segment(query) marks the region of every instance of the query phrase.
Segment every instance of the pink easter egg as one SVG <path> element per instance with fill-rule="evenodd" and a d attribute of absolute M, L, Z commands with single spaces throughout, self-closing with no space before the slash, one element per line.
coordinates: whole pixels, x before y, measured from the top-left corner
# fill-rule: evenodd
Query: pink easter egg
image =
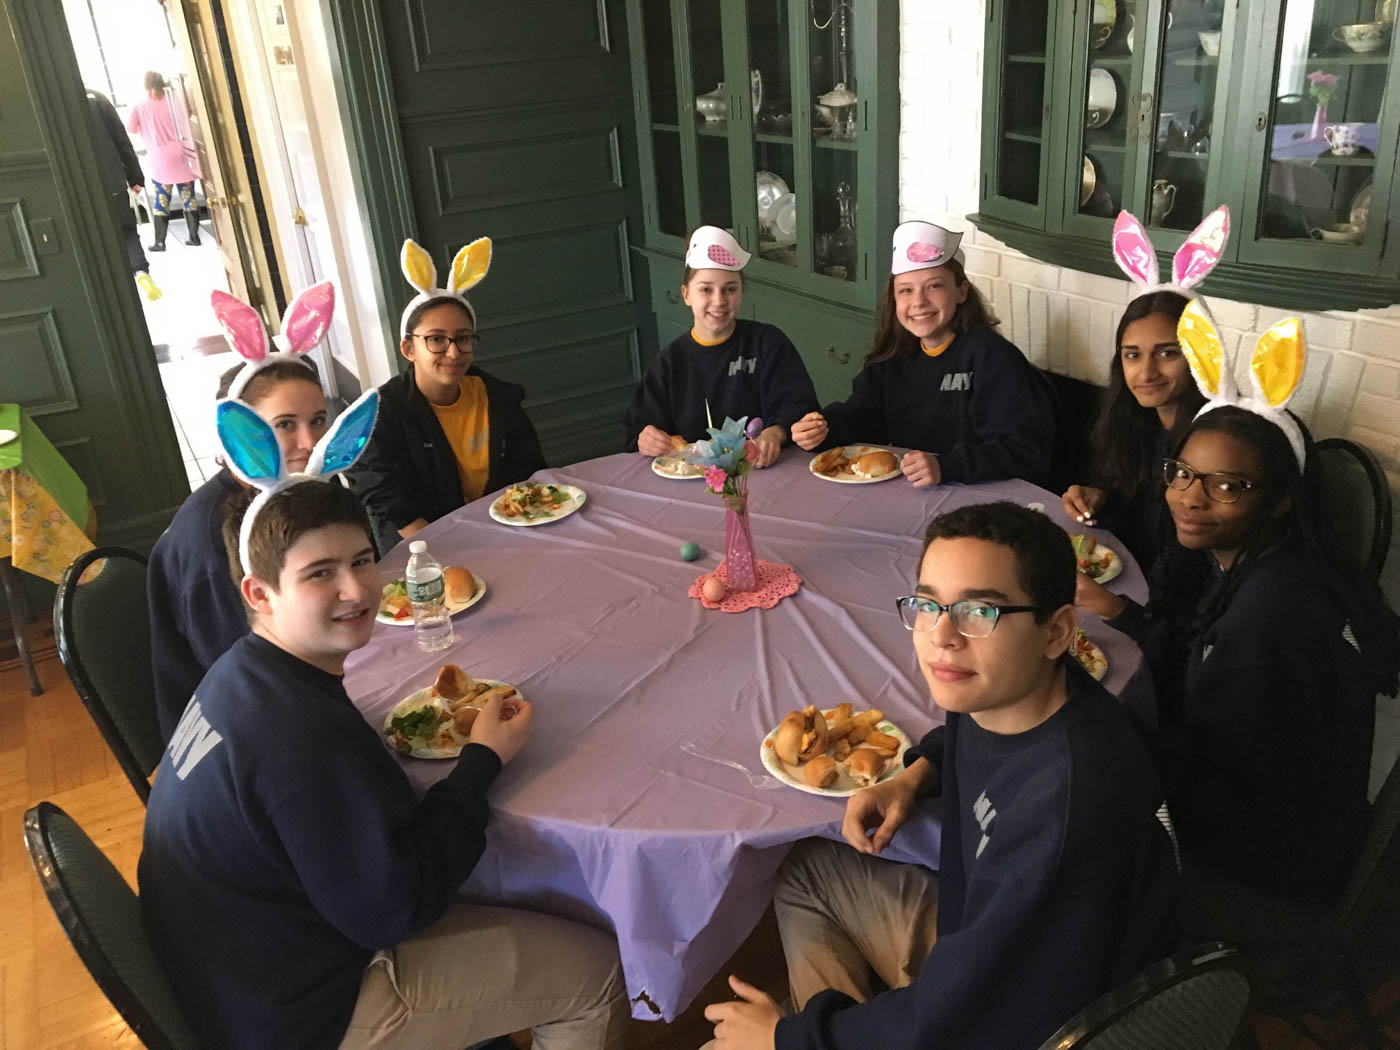
<path fill-rule="evenodd" d="M 913 262 L 933 262 L 940 258 L 944 253 L 942 248 L 926 242 L 915 242 L 908 246 L 906 253 L 909 260 Z"/>
<path fill-rule="evenodd" d="M 713 262 L 723 267 L 732 267 L 737 266 L 737 260 L 731 251 L 719 245 L 712 244 L 707 247 L 707 257 Z"/>
<path fill-rule="evenodd" d="M 711 576 L 702 584 L 701 592 L 705 600 L 718 604 L 725 599 L 727 592 L 726 585 L 717 577 Z"/>

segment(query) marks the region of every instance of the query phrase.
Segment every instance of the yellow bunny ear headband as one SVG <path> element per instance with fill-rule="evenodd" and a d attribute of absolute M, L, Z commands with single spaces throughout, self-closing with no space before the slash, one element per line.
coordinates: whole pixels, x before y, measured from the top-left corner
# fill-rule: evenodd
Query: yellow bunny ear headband
<path fill-rule="evenodd" d="M 430 254 L 412 239 L 406 239 L 401 252 L 402 269 L 408 283 L 419 292 L 407 305 L 401 317 L 401 337 L 407 337 L 409 319 L 414 310 L 426 302 L 436 299 L 452 299 L 462 304 L 472 318 L 473 328 L 478 324 L 476 312 L 464 293 L 486 277 L 491 262 L 492 246 L 489 238 L 482 236 L 460 249 L 453 260 L 447 287 L 437 287 L 437 271 Z"/>
<path fill-rule="evenodd" d="M 1289 440 L 1301 471 L 1305 464 L 1305 442 L 1300 428 L 1286 410 L 1287 404 L 1301 383 L 1305 362 L 1305 343 L 1301 319 L 1287 318 L 1276 323 L 1256 341 L 1249 366 L 1252 396 L 1244 396 L 1236 389 L 1233 355 L 1227 355 L 1218 332 L 1204 305 L 1195 299 L 1184 310 L 1178 324 L 1179 341 L 1196 383 L 1207 401 L 1197 414 L 1197 418 L 1216 408 L 1234 406 L 1259 415 L 1278 426 Z"/>

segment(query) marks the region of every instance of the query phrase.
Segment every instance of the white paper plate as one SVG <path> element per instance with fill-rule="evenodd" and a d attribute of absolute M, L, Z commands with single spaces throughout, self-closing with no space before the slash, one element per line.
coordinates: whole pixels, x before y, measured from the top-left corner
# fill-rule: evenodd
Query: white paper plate
<path fill-rule="evenodd" d="M 651 463 L 652 472 L 659 476 L 671 480 L 687 481 L 703 479 L 704 468 L 684 460 L 685 450 L 654 457 Z M 689 466 L 696 467 L 698 472 L 681 474 L 667 472 L 662 464 L 669 461 L 681 462 Z"/>
<path fill-rule="evenodd" d="M 862 478 L 851 475 L 830 476 L 819 472 L 815 469 L 815 464 L 822 453 L 815 456 L 809 462 L 809 472 L 823 481 L 845 484 L 868 484 L 882 482 L 902 475 L 899 465 L 900 457 L 890 449 L 881 446 L 863 445 L 849 445 L 842 448 L 843 454 L 852 459 L 869 452 L 878 451 L 887 451 L 894 455 L 896 460 L 896 469 L 886 474 L 870 478 Z"/>
<path fill-rule="evenodd" d="M 1095 553 L 1106 552 L 1111 556 L 1109 563 L 1101 575 L 1090 578 L 1101 584 L 1106 583 L 1116 578 L 1123 570 L 1122 560 L 1116 551 L 1099 540 Z M 1070 534 L 1072 543 L 1084 534 Z M 1077 544 L 1076 546 L 1076 564 L 1079 557 Z"/>
<path fill-rule="evenodd" d="M 838 762 L 840 773 L 834 785 L 828 789 L 810 786 L 802 777 L 800 768 L 789 766 L 776 756 L 774 749 L 768 746 L 768 741 L 772 740 L 778 727 L 774 727 L 765 737 L 759 747 L 762 764 L 771 775 L 783 783 L 806 793 L 837 798 L 848 797 L 859 790 Z M 878 724 L 876 728 L 883 732 L 896 737 L 900 743 L 899 749 L 888 763 L 886 769 L 879 782 L 888 780 L 904 768 L 903 755 L 913 743 L 903 730 L 887 720 Z"/>
<path fill-rule="evenodd" d="M 500 497 L 489 505 L 489 514 L 492 519 L 504 525 L 520 527 L 528 527 L 553 523 L 571 515 L 582 507 L 586 500 L 586 494 L 583 490 L 571 485 L 558 485 L 556 487 L 566 492 L 571 498 L 550 516 L 531 519 L 505 517 L 497 508 Z"/>
<path fill-rule="evenodd" d="M 1100 646 L 1092 640 L 1082 628 L 1076 628 L 1075 641 L 1071 643 L 1070 653 L 1091 675 L 1096 680 L 1101 681 L 1108 672 L 1108 663 L 1106 655 Z M 1081 639 L 1089 647 L 1089 655 L 1092 666 L 1084 660 L 1076 649 Z"/>
<path fill-rule="evenodd" d="M 395 753 L 411 757 L 429 759 L 446 759 L 458 757 L 463 745 L 446 748 L 420 748 L 407 752 L 400 751 L 395 747 L 388 735 L 390 723 L 396 715 L 421 708 L 430 704 L 441 706 L 441 702 L 433 687 L 429 686 L 414 692 L 400 701 L 386 714 L 381 731 L 386 743 Z M 479 678 L 475 681 L 492 686 L 497 686 L 509 684 L 498 680 Z M 516 688 L 516 696 L 523 699 L 523 694 Z"/>
<path fill-rule="evenodd" d="M 487 584 L 480 576 L 474 576 L 475 588 L 471 596 L 464 601 L 448 599 L 446 605 L 449 616 L 454 616 L 478 603 L 487 594 Z M 377 622 L 393 626 L 405 626 L 410 628 L 415 624 L 411 616 L 405 619 L 399 620 L 386 613 L 383 607 L 383 596 L 381 588 L 381 605 L 376 617 Z"/>

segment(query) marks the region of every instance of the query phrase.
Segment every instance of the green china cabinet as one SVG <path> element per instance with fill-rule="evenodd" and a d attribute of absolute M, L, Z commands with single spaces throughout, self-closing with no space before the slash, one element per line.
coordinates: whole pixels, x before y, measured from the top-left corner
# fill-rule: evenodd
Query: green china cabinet
<path fill-rule="evenodd" d="M 1383 306 L 1400 301 L 1400 243 L 1389 237 L 1400 125 L 1400 61 L 1394 42 L 1395 0 L 988 0 L 979 212 L 969 217 L 983 230 L 1028 254 L 1060 265 L 1117 276 L 1107 245 L 1116 213 L 1125 208 L 1143 220 L 1165 265 L 1187 234 L 1216 204 L 1229 205 L 1233 229 L 1224 261 L 1208 281 L 1209 292 L 1286 308 L 1341 309 Z"/>
<path fill-rule="evenodd" d="M 629 0 L 628 12 L 644 213 L 644 243 L 635 249 L 647 260 L 660 348 L 691 327 L 691 314 L 678 295 L 688 232 L 703 223 L 727 228 L 754 257 L 746 268 L 743 316 L 776 324 L 788 334 L 804 357 L 823 400 L 846 396 L 872 334 L 875 303 L 889 269 L 889 239 L 897 220 L 898 150 L 898 0 Z"/>

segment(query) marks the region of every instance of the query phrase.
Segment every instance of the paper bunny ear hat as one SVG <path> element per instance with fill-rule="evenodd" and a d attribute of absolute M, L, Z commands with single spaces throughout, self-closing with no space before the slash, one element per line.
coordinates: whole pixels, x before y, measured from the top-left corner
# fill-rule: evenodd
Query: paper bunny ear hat
<path fill-rule="evenodd" d="M 405 240 L 401 254 L 401 265 L 407 282 L 419 292 L 407 305 L 401 317 L 401 337 L 408 337 L 408 321 L 414 310 L 424 303 L 437 299 L 450 299 L 460 303 L 469 312 L 474 329 L 477 324 L 476 312 L 464 293 L 485 278 L 491 264 L 492 242 L 488 237 L 480 237 L 459 250 L 453 260 L 447 287 L 437 286 L 437 271 L 430 254 L 412 239 Z"/>
<path fill-rule="evenodd" d="M 251 571 L 249 539 L 254 521 L 273 494 L 298 483 L 326 482 L 353 465 L 367 444 L 375 422 L 379 403 L 378 390 L 370 389 L 348 407 L 314 446 L 304 472 L 288 474 L 281 447 L 271 426 L 246 404 L 231 398 L 221 400 L 216 406 L 216 429 L 227 465 L 236 476 L 260 490 L 242 518 L 239 540 L 239 556 L 244 573 Z"/>
<path fill-rule="evenodd" d="M 1192 374 L 1206 401 L 1195 418 L 1222 407 L 1232 406 L 1257 414 L 1278 426 L 1289 440 L 1301 471 L 1305 467 L 1306 447 L 1301 429 L 1285 408 L 1301 382 L 1305 364 L 1305 343 L 1301 319 L 1287 318 L 1276 323 L 1257 340 L 1252 352 L 1250 367 L 1251 397 L 1237 391 L 1233 356 L 1226 353 L 1217 329 L 1204 306 L 1193 300 L 1184 310 L 1178 323 L 1178 337 Z"/>
<path fill-rule="evenodd" d="M 232 347 L 247 362 L 231 384 L 228 394 L 230 398 L 238 398 L 247 384 L 259 371 L 277 362 L 295 361 L 314 372 L 304 355 L 320 343 L 329 328 L 335 308 L 335 288 L 329 281 L 302 291 L 289 305 L 283 317 L 282 333 L 270 343 L 261 318 L 257 311 L 224 291 L 214 290 L 211 294 L 211 306 Z M 270 345 L 280 348 L 273 352 Z"/>
<path fill-rule="evenodd" d="M 1112 234 L 1112 246 L 1115 262 L 1136 286 L 1140 295 L 1163 290 L 1174 291 L 1189 297 L 1193 295 L 1193 290 L 1219 262 L 1229 235 L 1229 210 L 1223 204 L 1210 213 L 1194 230 L 1174 256 L 1172 282 L 1161 284 L 1156 254 L 1140 222 L 1127 211 L 1121 211 L 1116 219 Z"/>

